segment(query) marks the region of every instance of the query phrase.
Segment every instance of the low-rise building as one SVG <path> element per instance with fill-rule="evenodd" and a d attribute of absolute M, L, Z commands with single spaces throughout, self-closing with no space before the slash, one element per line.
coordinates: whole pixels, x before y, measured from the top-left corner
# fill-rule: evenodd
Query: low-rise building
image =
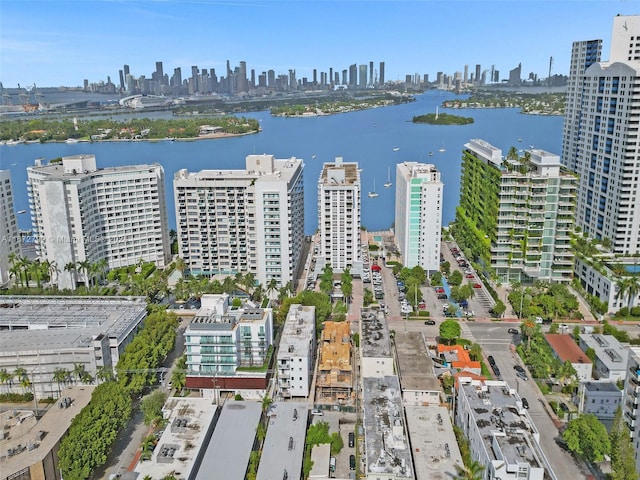
<path fill-rule="evenodd" d="M 394 338 L 398 368 L 398 375 L 402 391 L 403 405 L 408 406 L 425 406 L 440 405 L 442 398 L 442 390 L 440 382 L 435 374 L 433 362 L 427 351 L 423 336 L 415 333 L 397 331 Z"/>
<path fill-rule="evenodd" d="M 405 410 L 415 471 L 415 480 L 441 480 L 457 478 L 457 467 L 462 467 L 463 463 L 447 407 L 434 406 L 405 406 Z"/>
<path fill-rule="evenodd" d="M 617 409 L 621 405 L 623 392 L 619 389 L 613 381 L 605 379 L 606 380 L 580 382 L 578 395 L 579 403 L 578 407 L 580 414 L 592 414 L 596 416 L 600 422 L 610 429 Z"/>
<path fill-rule="evenodd" d="M 393 359 L 391 351 L 390 339 L 388 327 L 383 312 L 369 309 L 362 309 L 361 314 L 361 338 L 360 342 L 361 362 L 361 373 L 363 378 L 371 378 L 376 377 L 381 378 L 386 376 L 395 375 Z"/>
<path fill-rule="evenodd" d="M 228 293 L 220 295 L 202 295 L 201 306 L 185 331 L 185 343 L 187 351 L 187 373 L 186 384 L 187 388 L 228 391 L 242 394 L 246 398 L 257 398 L 266 387 L 268 380 L 268 364 L 273 343 L 273 317 L 271 308 L 261 309 L 247 303 L 238 308 L 230 306 Z"/>
<path fill-rule="evenodd" d="M 590 347 L 595 353 L 595 359 L 593 363 L 593 376 L 597 379 L 606 379 L 615 382 L 626 379 L 626 369 L 629 355 L 629 351 L 612 335 L 591 334 L 581 334 L 579 337 L 579 348 L 586 353 Z"/>
<path fill-rule="evenodd" d="M 309 397 L 310 387 L 313 376 L 316 345 L 315 306 L 291 305 L 284 324 L 277 355 L 277 382 L 278 394 L 284 397 Z"/>
<path fill-rule="evenodd" d="M 62 439 L 66 434 L 74 417 L 89 403 L 95 386 L 75 386 L 64 389 L 61 394 L 61 403 L 50 409 L 39 421 L 32 411 L 9 410 L 0 417 L 0 431 L 4 433 L 0 446 L 2 450 L 0 457 L 0 480 L 62 480 L 61 473 L 59 467 L 58 450 Z"/>
<path fill-rule="evenodd" d="M 31 383 L 36 396 L 59 396 L 60 385 L 66 381 L 55 372 L 67 371 L 70 375 L 81 365 L 84 372 L 94 378 L 100 368 L 111 369 L 115 367 L 126 346 L 130 343 L 147 314 L 145 297 L 126 298 L 110 297 L 1 296 L 0 301 L 0 368 L 12 373 L 23 368 Z M 18 380 L 13 383 L 16 390 L 20 389 Z"/>
<path fill-rule="evenodd" d="M 555 477 L 549 464 L 539 444 L 540 435 L 517 393 L 503 381 L 480 381 L 460 376 L 458 380 L 458 388 L 456 398 L 456 413 L 455 422 L 468 440 L 472 459 L 485 466 L 485 472 L 481 478 L 491 480 L 514 480 L 518 479 L 539 480 Z"/>
<path fill-rule="evenodd" d="M 386 480 L 415 479 L 414 475 L 411 450 L 404 418 L 400 386 L 397 375 L 386 376 L 366 377 L 362 379 L 364 414 L 366 462 L 366 480 Z"/>
<path fill-rule="evenodd" d="M 142 461 L 137 464 L 134 471 L 142 478 L 148 476 L 152 478 L 164 478 L 172 474 L 181 479 L 190 479 L 197 469 L 203 452 L 202 448 L 207 445 L 220 415 L 220 409 L 208 398 L 181 398 L 171 397 L 166 402 L 163 408 L 163 412 L 167 425 L 161 435 L 149 461 Z"/>
<path fill-rule="evenodd" d="M 570 335 L 562 334 L 545 334 L 545 338 L 551 347 L 555 357 L 564 363 L 568 361 L 575 369 L 579 380 L 586 381 L 592 379 L 592 362 L 578 346 Z"/>
<path fill-rule="evenodd" d="M 640 428 L 638 428 L 638 417 L 640 413 L 640 350 L 633 349 L 629 356 L 627 371 L 627 375 L 625 381 L 622 406 L 624 420 L 631 433 L 631 438 L 634 449 L 636 461 L 636 470 L 640 471 Z"/>
<path fill-rule="evenodd" d="M 273 403 L 267 415 L 269 419 L 269 425 L 262 449 L 256 480 L 297 479 L 301 477 L 309 408 L 306 403 L 287 402 Z"/>
<path fill-rule="evenodd" d="M 350 324 L 346 322 L 337 322 L 327 321 L 324 325 L 321 338 L 318 368 L 316 379 L 316 402 L 320 404 L 350 404 L 354 401 L 353 354 L 350 333 Z"/>
<path fill-rule="evenodd" d="M 195 475 L 189 476 L 195 480 L 244 480 L 246 475 L 251 454 L 254 448 L 256 436 L 256 430 L 262 414 L 262 408 L 260 402 L 244 401 L 227 401 L 224 405 L 220 416 Z"/>
<path fill-rule="evenodd" d="M 438 344 L 437 348 L 438 354 L 448 366 L 461 371 L 470 372 L 479 375 L 481 374 L 481 365 L 479 361 L 472 361 L 468 351 L 464 349 L 464 347 L 460 345 L 446 346 L 448 345 Z"/>

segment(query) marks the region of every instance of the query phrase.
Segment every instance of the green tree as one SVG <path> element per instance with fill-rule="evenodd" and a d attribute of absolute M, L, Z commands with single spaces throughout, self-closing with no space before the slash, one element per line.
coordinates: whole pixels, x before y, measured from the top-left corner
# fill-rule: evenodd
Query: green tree
<path fill-rule="evenodd" d="M 628 430 L 624 422 L 622 414 L 622 409 L 618 405 L 614 418 L 611 430 L 609 436 L 611 447 L 611 467 L 612 471 L 611 476 L 611 480 L 637 480 L 639 475 L 635 467 L 634 451 Z"/>
<path fill-rule="evenodd" d="M 463 279 L 462 273 L 458 270 L 455 270 L 450 274 L 448 279 L 448 283 L 453 286 L 457 286 L 461 284 Z"/>
<path fill-rule="evenodd" d="M 432 286 L 437 286 L 442 285 L 442 274 L 439 272 L 435 272 L 431 275 L 430 280 L 431 287 Z"/>
<path fill-rule="evenodd" d="M 497 300 L 496 304 L 492 307 L 491 311 L 497 318 L 501 318 L 505 311 L 506 311 L 506 307 L 502 300 Z"/>
<path fill-rule="evenodd" d="M 605 455 L 608 455 L 611 451 L 611 443 L 605 427 L 593 414 L 587 414 L 570 421 L 567 426 L 562 435 L 563 439 L 567 442 L 568 449 L 590 462 L 599 462 L 603 460 Z"/>
<path fill-rule="evenodd" d="M 439 334 L 440 338 L 445 344 L 450 345 L 454 344 L 460 336 L 461 332 L 461 328 L 458 322 L 454 320 L 449 319 L 441 323 L 439 329 Z"/>
<path fill-rule="evenodd" d="M 450 271 L 450 262 L 446 261 L 440 265 L 441 272 L 442 271 L 445 275 L 449 275 Z"/>
<path fill-rule="evenodd" d="M 162 420 L 162 407 L 163 407 L 167 397 L 166 393 L 160 390 L 156 390 L 151 393 L 143 397 L 141 404 L 141 411 L 143 412 L 144 422 L 147 425 L 155 424 L 160 420 Z"/>
<path fill-rule="evenodd" d="M 472 461 L 471 463 L 461 466 L 457 464 L 455 465 L 456 471 L 456 475 L 455 480 L 483 480 L 485 471 L 485 466 L 476 461 Z"/>
<path fill-rule="evenodd" d="M 480 360 L 482 356 L 482 348 L 479 344 L 475 343 L 473 343 L 469 351 L 470 358 L 475 361 L 480 361 Z"/>

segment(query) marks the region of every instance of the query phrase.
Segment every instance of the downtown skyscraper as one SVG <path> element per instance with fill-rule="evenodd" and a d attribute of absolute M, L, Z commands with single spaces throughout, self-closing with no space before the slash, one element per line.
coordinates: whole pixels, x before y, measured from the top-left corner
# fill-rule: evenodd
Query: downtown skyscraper
<path fill-rule="evenodd" d="M 640 16 L 614 16 L 609 62 L 600 60 L 601 40 L 577 42 L 573 44 L 563 137 L 562 163 L 577 173 L 580 179 L 576 211 L 576 223 L 589 237 L 610 242 L 613 253 L 627 255 L 640 254 L 640 218 L 638 177 L 640 172 L 640 139 L 638 131 L 640 124 L 640 28 Z"/>

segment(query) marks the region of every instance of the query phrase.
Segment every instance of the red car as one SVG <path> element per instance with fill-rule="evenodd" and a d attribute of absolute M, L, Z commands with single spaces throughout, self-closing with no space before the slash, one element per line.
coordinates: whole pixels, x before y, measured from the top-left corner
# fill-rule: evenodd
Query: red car
<path fill-rule="evenodd" d="M 466 274 L 465 276 L 470 279 L 474 278 L 474 275 L 472 274 Z"/>
<path fill-rule="evenodd" d="M 436 287 L 435 290 L 436 293 L 441 294 L 439 293 L 444 293 L 444 288 L 442 287 Z"/>
<path fill-rule="evenodd" d="M 426 303 L 424 302 L 420 302 L 418 305 L 419 309 L 421 310 L 425 310 L 426 308 Z"/>
<path fill-rule="evenodd" d="M 482 285 L 478 283 L 475 283 L 473 286 L 473 288 L 479 289 L 482 288 Z"/>

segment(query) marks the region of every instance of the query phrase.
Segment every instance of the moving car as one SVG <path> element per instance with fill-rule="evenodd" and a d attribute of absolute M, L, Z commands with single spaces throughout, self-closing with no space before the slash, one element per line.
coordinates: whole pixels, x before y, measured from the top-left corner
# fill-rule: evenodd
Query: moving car
<path fill-rule="evenodd" d="M 436 325 L 436 322 L 433 320 L 427 320 L 423 323 L 426 325 Z"/>
<path fill-rule="evenodd" d="M 523 372 L 517 371 L 515 375 L 525 381 L 527 381 L 529 380 L 527 374 Z"/>
<path fill-rule="evenodd" d="M 513 369 L 514 368 L 517 372 L 524 374 L 526 374 L 526 373 L 523 367 L 519 365 L 514 365 Z"/>
<path fill-rule="evenodd" d="M 523 396 L 522 401 L 523 408 L 528 409 L 529 409 L 529 404 L 526 398 L 525 399 Z"/>
<path fill-rule="evenodd" d="M 438 294 L 437 297 L 439 300 L 447 300 L 448 298 L 448 296 L 446 294 L 442 293 L 440 294 Z"/>
<path fill-rule="evenodd" d="M 517 329 L 513 328 L 509 328 L 508 331 L 508 333 L 514 335 L 518 335 L 519 333 L 519 331 Z"/>

